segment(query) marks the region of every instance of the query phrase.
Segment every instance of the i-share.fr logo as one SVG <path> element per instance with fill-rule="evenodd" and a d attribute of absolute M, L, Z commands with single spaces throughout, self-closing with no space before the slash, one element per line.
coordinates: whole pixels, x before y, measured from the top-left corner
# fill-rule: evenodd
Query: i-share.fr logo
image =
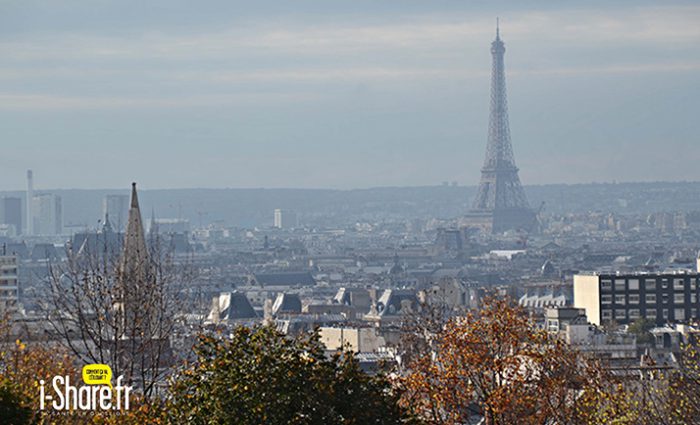
<path fill-rule="evenodd" d="M 82 378 L 85 385 L 78 387 L 71 384 L 69 376 L 56 376 L 52 379 L 50 391 L 53 388 L 53 394 L 47 394 L 44 380 L 40 380 L 40 409 L 44 410 L 47 402 L 51 402 L 51 407 L 57 411 L 80 410 L 84 411 L 97 410 L 129 410 L 129 395 L 133 387 L 122 385 L 123 376 L 119 376 L 116 380 L 116 385 L 112 386 L 112 371 L 109 365 L 102 364 L 92 364 L 82 367 Z"/>

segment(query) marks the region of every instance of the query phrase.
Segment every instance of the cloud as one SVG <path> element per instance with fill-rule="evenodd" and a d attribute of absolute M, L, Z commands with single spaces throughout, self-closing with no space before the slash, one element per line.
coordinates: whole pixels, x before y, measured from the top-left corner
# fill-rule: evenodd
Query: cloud
<path fill-rule="evenodd" d="M 131 31 L 118 36 L 75 32 L 27 35 L 0 42 L 0 90 L 3 109 L 168 108 L 188 106 L 239 104 L 246 101 L 283 103 L 297 99 L 324 98 L 312 84 L 337 87 L 347 84 L 377 83 L 410 89 L 416 83 L 457 82 L 488 77 L 491 69 L 485 51 L 494 31 L 491 17 L 457 14 L 450 15 L 429 14 L 380 19 L 370 24 L 358 18 L 340 19 L 330 23 L 286 21 L 272 25 L 262 19 L 219 31 L 191 29 L 186 33 Z M 696 51 L 700 36 L 700 7 L 669 6 L 613 10 L 554 10 L 534 12 L 517 12 L 503 18 L 502 31 L 507 42 L 527 47 L 528 55 L 546 59 L 530 63 L 508 64 L 509 77 L 697 72 L 700 62 L 675 56 L 668 60 L 668 48 Z M 623 52 L 619 56 L 591 57 L 582 65 L 577 52 L 582 47 L 586 53 Z M 627 49 L 636 50 L 633 54 L 623 55 Z"/>
<path fill-rule="evenodd" d="M 560 75 L 586 75 L 603 74 L 607 75 L 624 74 L 657 73 L 680 72 L 700 71 L 700 62 L 684 62 L 652 63 L 640 63 L 603 65 L 595 67 L 569 67 L 525 70 L 517 69 L 507 71 L 509 76 L 537 76 Z"/>
<path fill-rule="evenodd" d="M 6 94 L 0 93 L 0 110 L 94 110 L 117 109 L 142 109 L 147 108 L 169 109 L 201 107 L 264 105 L 273 102 L 281 104 L 295 104 L 306 101 L 319 100 L 319 95 L 315 93 L 296 92 L 298 93 L 240 93 L 228 95 L 210 95 L 173 97 L 159 96 L 66 96 L 47 94 Z"/>
<path fill-rule="evenodd" d="M 126 33 L 119 36 L 106 36 L 87 33 L 64 33 L 33 36 L 0 43 L 0 50 L 4 58 L 14 61 L 45 60 L 101 60 L 105 59 L 128 60 L 219 58 L 223 55 L 240 53 L 272 55 L 287 57 L 295 55 L 340 55 L 382 51 L 389 49 L 416 51 L 479 44 L 493 36 L 494 28 L 493 18 L 466 14 L 401 16 L 394 20 L 370 24 L 352 20 L 327 23 L 311 23 L 290 21 L 274 26 L 263 19 L 222 31 L 209 32 L 202 30 L 181 34 L 147 31 Z M 518 12 L 503 20 L 502 31 L 506 37 L 524 42 L 544 42 L 584 44 L 607 42 L 618 46 L 631 43 L 661 45 L 680 44 L 695 44 L 700 38 L 700 6 L 667 6 L 598 11 L 594 10 L 563 10 L 532 12 Z"/>
<path fill-rule="evenodd" d="M 489 44 L 494 37 L 495 12 L 471 5 L 446 13 L 424 12 L 442 6 L 425 3 L 409 12 L 398 2 L 354 10 L 350 13 L 314 13 L 309 10 L 272 16 L 265 11 L 247 12 L 245 18 L 226 23 L 223 17 L 214 25 L 200 17 L 163 25 L 169 17 L 152 14 L 133 21 L 123 30 L 115 17 L 90 14 L 91 24 L 70 30 L 68 25 L 27 27 L 0 37 L 0 105 L 3 136 L 9 146 L 44 146 L 49 158 L 54 144 L 67 152 L 100 142 L 113 157 L 126 141 L 151 147 L 159 144 L 172 158 L 173 168 L 207 172 L 206 159 L 190 164 L 190 158 L 220 158 L 223 163 L 249 149 L 244 167 L 219 166 L 231 179 L 274 186 L 276 180 L 287 186 L 329 184 L 346 186 L 436 182 L 458 174 L 478 179 L 488 118 Z M 633 140 L 648 158 L 665 149 L 672 137 L 690 146 L 698 128 L 693 115 L 699 101 L 688 89 L 697 86 L 700 67 L 700 6 L 631 7 L 608 4 L 600 10 L 549 4 L 542 10 L 520 5 L 501 14 L 501 32 L 507 46 L 507 67 L 517 160 L 539 164 L 554 146 L 565 157 L 600 149 L 624 149 L 623 138 Z M 569 173 L 571 165 L 552 159 L 547 167 L 525 166 L 522 177 L 540 182 L 565 179 L 591 181 L 600 170 L 585 167 Z M 275 161 L 278 171 L 256 175 L 255 170 L 270 169 L 263 158 L 270 151 L 294 154 L 293 161 Z M 33 156 L 16 148 L 5 151 L 13 163 Z M 665 136 L 665 145 L 645 137 L 654 129 Z M 668 171 L 681 174 L 692 167 L 692 161 Z M 395 151 L 404 156 L 387 165 Z M 178 139 L 184 146 L 167 150 Z M 692 155 L 681 155 L 679 161 L 691 161 Z M 99 28 L 105 18 L 112 27 Z M 622 166 L 609 174 L 626 172 Z"/>

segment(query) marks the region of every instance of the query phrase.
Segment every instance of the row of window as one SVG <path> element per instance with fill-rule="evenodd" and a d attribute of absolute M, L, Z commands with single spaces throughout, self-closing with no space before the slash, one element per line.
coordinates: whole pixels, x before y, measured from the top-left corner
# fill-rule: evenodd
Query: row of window
<path fill-rule="evenodd" d="M 696 278 L 690 278 L 687 282 L 685 278 L 666 278 L 659 281 L 658 283 L 656 279 L 646 279 L 642 282 L 646 290 L 656 290 L 658 284 L 663 289 L 667 289 L 670 285 L 676 290 L 685 290 L 687 284 L 691 290 L 695 290 L 698 285 Z M 603 290 L 610 290 L 614 287 L 615 291 L 636 290 L 640 290 L 640 279 L 601 279 L 600 283 Z"/>
<path fill-rule="evenodd" d="M 614 310 L 604 309 L 601 313 L 601 318 L 604 320 L 609 320 L 614 319 L 618 320 L 623 319 L 627 319 L 634 320 L 642 317 L 641 313 L 639 309 L 632 309 L 626 310 L 618 309 Z M 681 308 L 673 309 L 674 320 L 682 321 L 686 319 L 686 317 L 691 318 L 698 318 L 698 309 L 694 308 L 690 310 L 689 315 L 686 315 L 686 309 Z M 647 309 L 644 318 L 655 320 L 658 317 L 665 319 L 669 319 L 669 309 L 664 309 L 658 310 L 662 313 L 657 317 L 657 309 Z"/>
<path fill-rule="evenodd" d="M 0 298 L 16 298 L 17 296 L 17 291 L 16 289 L 14 290 L 0 290 Z"/>
<path fill-rule="evenodd" d="M 614 296 L 614 303 L 619 305 L 632 304 L 640 304 L 640 294 L 630 294 L 626 295 L 622 294 L 618 294 Z M 673 297 L 673 304 L 686 304 L 685 293 L 675 293 Z M 646 304 L 656 304 L 658 299 L 657 294 L 645 294 L 644 300 Z M 601 294 L 601 304 L 605 305 L 613 303 L 613 294 Z M 688 301 L 692 304 L 698 303 L 698 297 L 696 293 L 691 293 Z M 661 294 L 661 304 L 669 304 L 669 294 Z"/>

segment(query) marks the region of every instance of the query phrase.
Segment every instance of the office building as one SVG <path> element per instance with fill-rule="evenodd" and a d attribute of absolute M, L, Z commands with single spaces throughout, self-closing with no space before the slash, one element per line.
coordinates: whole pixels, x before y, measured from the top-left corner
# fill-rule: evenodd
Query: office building
<path fill-rule="evenodd" d="M 18 265 L 17 256 L 13 255 L 6 255 L 6 249 L 3 248 L 3 250 L 0 254 L 0 314 L 16 309 L 18 302 L 19 293 L 18 288 Z"/>
<path fill-rule="evenodd" d="M 0 224 L 3 224 L 13 226 L 15 235 L 21 234 L 23 230 L 22 207 L 22 199 L 17 197 L 5 197 L 0 200 Z"/>
<path fill-rule="evenodd" d="M 613 321 L 619 324 L 629 324 L 640 318 L 645 318 L 660 324 L 671 322 L 685 322 L 699 318 L 699 287 L 700 273 L 689 271 L 666 273 L 602 273 L 580 274 L 574 276 L 574 307 L 585 309 L 589 322 L 599 325 Z"/>
<path fill-rule="evenodd" d="M 297 219 L 297 215 L 293 211 L 278 209 L 274 209 L 273 226 L 274 228 L 283 229 L 289 229 L 294 228 L 298 226 Z"/>
<path fill-rule="evenodd" d="M 25 206 L 26 222 L 26 230 L 25 234 L 31 237 L 34 233 L 33 229 L 34 221 L 34 215 L 33 211 L 34 195 L 33 174 L 32 170 L 27 170 L 27 190 L 25 198 L 26 208 Z"/>
<path fill-rule="evenodd" d="M 63 231 L 62 201 L 60 196 L 53 194 L 40 194 L 34 196 L 32 205 L 33 213 L 33 231 L 35 235 L 40 235 L 44 236 L 53 235 L 60 235 Z"/>
<path fill-rule="evenodd" d="M 190 230 L 190 223 L 188 219 L 168 218 L 161 218 L 157 219 L 152 219 L 149 228 L 149 233 L 157 233 L 162 235 L 175 234 L 188 234 Z"/>
<path fill-rule="evenodd" d="M 129 209 L 129 195 L 113 194 L 111 195 L 106 195 L 103 199 L 103 218 L 109 218 L 110 223 L 117 232 L 120 232 L 124 230 Z"/>

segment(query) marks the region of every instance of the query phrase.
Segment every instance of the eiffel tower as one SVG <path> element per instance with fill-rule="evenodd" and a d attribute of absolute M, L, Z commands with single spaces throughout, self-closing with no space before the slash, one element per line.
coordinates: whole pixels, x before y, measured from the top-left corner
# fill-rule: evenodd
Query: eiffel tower
<path fill-rule="evenodd" d="M 497 23 L 496 38 L 491 45 L 492 61 L 491 96 L 488 139 L 485 160 L 481 172 L 481 179 L 478 191 L 473 203 L 472 209 L 466 218 L 469 224 L 480 226 L 496 234 L 510 229 L 521 230 L 531 230 L 536 222 L 535 213 L 530 207 L 521 184 L 514 158 L 511 142 L 508 118 L 504 63 L 505 49 Z"/>

